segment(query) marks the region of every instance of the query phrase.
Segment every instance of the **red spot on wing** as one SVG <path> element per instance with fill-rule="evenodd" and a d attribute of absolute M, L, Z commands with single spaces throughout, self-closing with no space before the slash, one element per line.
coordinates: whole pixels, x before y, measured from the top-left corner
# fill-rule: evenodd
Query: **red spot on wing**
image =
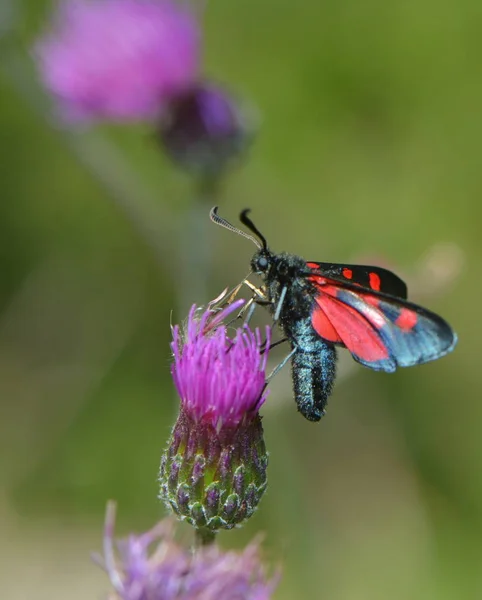
<path fill-rule="evenodd" d="M 378 274 L 374 272 L 370 272 L 369 275 L 369 282 L 370 288 L 376 291 L 380 291 L 381 284 L 381 280 L 379 275 Z"/>
<path fill-rule="evenodd" d="M 316 322 L 322 329 L 328 321 L 338 337 L 351 353 L 367 362 L 374 362 L 389 358 L 388 350 L 379 336 L 374 325 L 353 308 L 339 301 L 335 297 L 322 293 L 315 299 L 318 307 L 313 313 L 312 320 L 315 330 L 323 337 L 313 321 L 318 312 L 324 313 L 324 318 L 316 317 Z M 326 327 L 327 332 L 331 333 Z"/>
<path fill-rule="evenodd" d="M 413 311 L 404 307 L 401 310 L 400 314 L 395 321 L 394 324 L 404 331 L 408 331 L 412 330 L 417 323 L 418 319 L 418 315 Z"/>
<path fill-rule="evenodd" d="M 310 262 L 306 262 L 307 266 L 311 269 L 315 269 L 315 270 L 319 269 L 319 265 L 316 263 Z"/>
<path fill-rule="evenodd" d="M 348 268 L 344 268 L 342 272 L 342 273 L 344 277 L 351 280 L 353 276 L 353 272 L 352 270 Z"/>

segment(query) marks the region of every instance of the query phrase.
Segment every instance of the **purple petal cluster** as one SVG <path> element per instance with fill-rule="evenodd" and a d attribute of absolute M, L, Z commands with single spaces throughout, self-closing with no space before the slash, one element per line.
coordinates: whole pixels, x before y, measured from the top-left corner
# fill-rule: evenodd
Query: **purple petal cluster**
<path fill-rule="evenodd" d="M 57 97 L 66 118 L 73 120 L 109 119 L 116 120 L 140 120 L 156 118 L 170 100 L 193 86 L 199 74 L 201 36 L 196 18 L 187 8 L 174 0 L 65 0 L 60 8 L 54 28 L 36 47 L 43 84 Z"/>
<path fill-rule="evenodd" d="M 252 331 L 246 326 L 236 329 L 232 337 L 228 336 L 228 331 L 222 320 L 240 306 L 243 301 L 237 301 L 218 313 L 209 308 L 200 314 L 195 305 L 191 309 L 184 331 L 177 326 L 173 327 L 173 341 L 171 345 L 174 356 L 174 361 L 171 369 L 174 381 L 185 413 L 197 422 L 207 422 L 217 428 L 222 425 L 228 427 L 236 426 L 251 416 L 255 416 L 266 398 L 265 386 L 267 357 L 270 340 L 270 328 L 266 327 L 266 338 L 264 344 L 259 330 Z"/>
<path fill-rule="evenodd" d="M 103 563 L 113 585 L 117 598 L 127 600 L 269 600 L 277 584 L 277 577 L 269 580 L 260 559 L 258 544 L 253 543 L 241 552 L 224 552 L 215 546 L 201 548 L 194 553 L 185 549 L 174 541 L 173 522 L 166 520 L 161 522 L 151 530 L 141 535 L 131 535 L 126 539 L 117 543 L 118 558 L 114 546 L 114 505 L 108 506 L 104 540 L 104 556 Z"/>

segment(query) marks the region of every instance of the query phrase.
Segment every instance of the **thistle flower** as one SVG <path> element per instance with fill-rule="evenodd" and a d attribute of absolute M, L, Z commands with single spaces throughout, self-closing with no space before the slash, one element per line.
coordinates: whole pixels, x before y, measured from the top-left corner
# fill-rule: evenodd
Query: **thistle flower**
<path fill-rule="evenodd" d="M 173 541 L 174 529 L 172 521 L 166 520 L 162 521 L 149 531 L 140 535 L 131 535 L 126 539 L 114 544 L 114 532 L 115 510 L 114 503 L 109 503 L 107 511 L 104 538 L 104 559 L 95 558 L 107 571 L 115 591 L 112 600 L 237 600 L 268 600 L 276 587 L 279 576 L 269 579 L 261 562 L 258 544 L 253 543 L 241 552 L 223 552 L 215 546 L 198 549 L 194 554 Z M 119 551 L 116 559 L 115 544 Z"/>
<path fill-rule="evenodd" d="M 160 478 L 160 499 L 182 519 L 203 531 L 214 532 L 221 528 L 229 529 L 241 523 L 252 515 L 266 487 L 266 472 L 268 457 L 264 442 L 259 409 L 265 400 L 267 349 L 263 354 L 260 330 L 251 331 L 247 326 L 238 328 L 231 337 L 222 321 L 242 304 L 242 300 L 233 303 L 221 312 L 217 312 L 211 307 L 202 312 L 192 307 L 183 333 L 177 325 L 173 329 L 173 354 L 172 375 L 181 400 L 180 413 L 161 461 Z M 270 329 L 266 328 L 266 350 L 270 341 Z"/>
<path fill-rule="evenodd" d="M 47 89 L 57 97 L 65 117 L 70 120 L 84 120 L 107 119 L 125 121 L 157 118 L 172 97 L 183 93 L 194 84 L 198 76 L 200 52 L 200 34 L 196 18 L 182 5 L 172 0 L 63 0 L 53 30 L 38 43 L 36 50 L 43 82 Z"/>
<path fill-rule="evenodd" d="M 207 83 L 202 83 L 173 100 L 165 116 L 160 122 L 159 135 L 170 158 L 179 165 L 194 174 L 206 177 L 215 177 L 225 169 L 227 165 L 242 154 L 252 137 L 254 130 L 253 120 L 245 108 L 233 97 L 220 87 Z"/>

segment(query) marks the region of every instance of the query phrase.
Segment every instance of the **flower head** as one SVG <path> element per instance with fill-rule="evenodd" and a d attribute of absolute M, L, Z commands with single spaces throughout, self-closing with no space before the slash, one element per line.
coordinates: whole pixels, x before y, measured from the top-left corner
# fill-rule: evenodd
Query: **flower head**
<path fill-rule="evenodd" d="M 160 123 L 160 137 L 167 152 L 173 160 L 188 171 L 205 176 L 215 176 L 224 169 L 228 163 L 242 154 L 252 137 L 254 131 L 253 120 L 242 105 L 226 91 L 219 87 L 208 83 L 202 83 L 191 89 L 172 102 L 165 116 Z"/>
<path fill-rule="evenodd" d="M 200 34 L 196 18 L 183 6 L 173 0 L 63 0 L 54 29 L 39 42 L 36 48 L 42 78 L 45 85 L 58 99 L 66 118 L 74 120 L 109 119 L 116 120 L 140 120 L 153 118 L 160 114 L 172 97 L 182 93 L 193 85 L 198 75 L 200 52 Z"/>
<path fill-rule="evenodd" d="M 174 356 L 174 361 L 171 369 L 175 385 L 179 394 L 184 411 L 197 423 L 207 422 L 216 428 L 220 426 L 229 427 L 237 426 L 244 420 L 254 418 L 266 397 L 265 389 L 267 352 L 261 354 L 262 343 L 259 329 L 252 331 L 247 327 L 238 328 L 233 337 L 228 337 L 226 326 L 221 323 L 224 318 L 241 306 L 242 300 L 232 304 L 218 314 L 209 309 L 200 315 L 195 305 L 191 309 L 183 335 L 178 325 L 173 328 L 173 341 L 171 345 Z M 269 345 L 269 328 L 266 329 L 267 345 Z"/>
<path fill-rule="evenodd" d="M 197 528 L 215 531 L 221 528 L 229 529 L 241 523 L 253 514 L 266 488 L 266 472 L 268 457 L 265 447 L 259 409 L 266 397 L 266 363 L 271 331 L 266 329 L 266 348 L 264 352 L 259 330 L 252 331 L 246 326 L 238 328 L 231 337 L 222 321 L 244 302 L 236 301 L 218 313 L 211 307 L 202 313 L 193 305 L 184 330 L 174 326 L 172 347 L 174 355 L 172 373 L 181 401 L 180 413 L 161 461 L 160 478 L 160 497 L 171 510 Z"/>
<path fill-rule="evenodd" d="M 173 523 L 167 520 L 161 522 L 148 532 L 140 535 L 133 535 L 117 543 L 118 555 L 117 559 L 114 547 L 114 506 L 111 502 L 108 507 L 104 538 L 104 552 L 103 565 L 109 575 L 115 591 L 114 598 L 125 600 L 237 600 L 268 600 L 276 587 L 278 577 L 269 579 L 261 562 L 258 544 L 254 543 L 241 552 L 224 552 L 215 546 L 201 548 L 194 553 L 185 549 L 175 542 Z"/>

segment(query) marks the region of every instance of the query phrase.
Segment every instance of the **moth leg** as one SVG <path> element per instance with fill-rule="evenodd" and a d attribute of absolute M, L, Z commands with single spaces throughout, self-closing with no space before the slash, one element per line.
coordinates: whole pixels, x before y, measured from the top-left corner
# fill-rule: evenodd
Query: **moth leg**
<path fill-rule="evenodd" d="M 255 298 L 251 298 L 245 308 L 247 309 L 243 312 L 247 312 L 247 315 L 244 321 L 245 326 L 249 325 L 249 323 L 254 313 L 256 307 L 256 303 L 254 299 Z"/>
<path fill-rule="evenodd" d="M 248 325 L 254 313 L 255 309 L 257 305 L 262 305 L 271 304 L 271 301 L 269 301 L 263 289 L 257 287 L 248 280 L 246 279 L 241 282 L 240 286 L 244 284 L 253 292 L 253 294 L 249 301 L 242 308 L 238 316 L 240 319 L 246 312 L 247 315 L 243 324 Z"/>
<path fill-rule="evenodd" d="M 234 321 L 242 318 L 247 312 L 247 315 L 244 321 L 244 325 L 248 325 L 254 313 L 254 311 L 258 303 L 256 301 L 254 297 L 251 297 L 247 302 L 240 310 L 237 315 L 230 323 L 234 322 Z"/>
<path fill-rule="evenodd" d="M 260 297 L 265 297 L 264 292 L 249 282 L 247 278 L 251 275 L 251 271 L 237 286 L 235 286 L 231 292 L 228 292 L 228 288 L 217 298 L 209 304 L 214 304 L 223 299 L 228 295 L 227 299 L 225 300 L 224 304 L 227 305 L 231 304 L 239 293 L 244 284 L 254 292 Z"/>
<path fill-rule="evenodd" d="M 226 306 L 232 303 L 238 294 L 242 287 L 247 282 L 247 278 L 252 273 L 249 273 L 238 285 L 233 288 L 225 302 Z M 228 295 L 227 288 L 226 290 L 221 297 L 225 297 L 227 293 Z"/>
<path fill-rule="evenodd" d="M 254 298 L 251 298 L 241 309 L 235 318 L 232 322 L 235 320 L 240 319 L 247 313 L 244 321 L 244 325 L 248 325 L 254 313 L 255 307 L 256 309 L 257 304 Z"/>
<path fill-rule="evenodd" d="M 244 280 L 236 286 L 229 295 L 229 296 L 226 301 L 226 304 L 228 304 L 232 303 L 238 294 L 243 285 L 244 281 Z"/>
<path fill-rule="evenodd" d="M 273 321 L 276 323 L 279 319 L 282 307 L 283 304 L 288 290 L 287 286 L 284 286 L 281 291 L 279 300 L 273 317 Z"/>
<path fill-rule="evenodd" d="M 236 317 L 229 321 L 228 326 L 237 320 L 242 318 L 248 310 L 248 316 L 244 324 L 248 324 L 254 310 L 253 303 L 256 303 L 256 296 L 262 298 L 266 297 L 263 291 L 252 284 L 247 279 L 249 275 L 236 286 L 232 290 L 223 304 L 224 307 L 232 303 L 244 285 L 246 285 L 253 291 L 253 295 L 242 308 L 241 308 Z M 228 293 L 226 289 L 221 295 L 220 298 L 225 298 Z"/>
<path fill-rule="evenodd" d="M 288 341 L 288 338 L 285 337 L 269 345 L 269 349 L 270 351 L 274 348 L 283 343 Z M 260 349 L 262 353 L 266 351 L 266 341 L 261 344 L 261 348 Z"/>
<path fill-rule="evenodd" d="M 265 291 L 261 288 L 259 288 L 253 284 L 247 279 L 244 279 L 241 285 L 244 284 L 253 292 L 253 298 L 257 297 L 259 299 L 254 301 L 258 302 L 270 304 L 273 303 L 269 300 L 267 295 Z"/>
<path fill-rule="evenodd" d="M 298 350 L 298 346 L 295 346 L 291 351 L 273 370 L 267 377 L 266 380 L 267 383 L 282 369 Z M 279 343 L 286 340 L 281 340 Z"/>
<path fill-rule="evenodd" d="M 253 296 L 251 300 L 251 304 L 254 303 L 257 305 L 263 305 L 265 306 L 273 304 L 273 301 L 269 299 L 265 291 L 261 288 L 257 287 L 246 279 L 243 283 L 253 291 Z M 275 312 L 273 318 L 273 323 L 276 323 L 279 319 L 281 311 L 288 289 L 286 286 L 282 289 L 279 300 L 276 306 Z M 254 308 L 251 308 L 247 322 L 248 322 L 254 312 Z M 248 309 L 248 306 L 242 308 Z"/>

